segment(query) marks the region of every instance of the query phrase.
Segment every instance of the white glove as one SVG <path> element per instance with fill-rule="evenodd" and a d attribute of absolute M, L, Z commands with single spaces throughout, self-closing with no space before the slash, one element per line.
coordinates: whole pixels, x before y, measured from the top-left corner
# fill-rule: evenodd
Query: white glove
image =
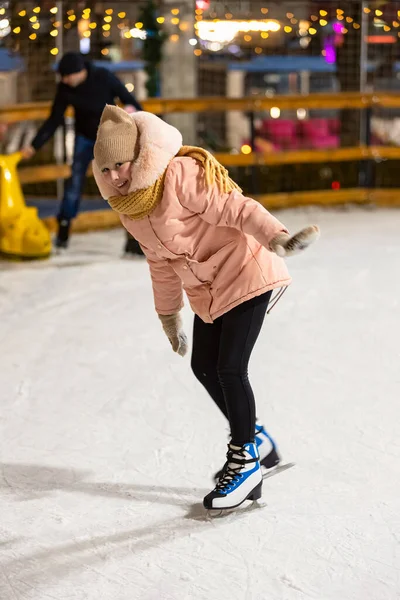
<path fill-rule="evenodd" d="M 179 313 L 168 315 L 159 315 L 164 331 L 168 338 L 171 344 L 173 351 L 178 353 L 182 358 L 187 353 L 188 347 L 187 338 L 185 334 L 182 329 L 182 321 L 181 317 Z"/>
<path fill-rule="evenodd" d="M 294 255 L 307 248 L 309 245 L 318 240 L 320 236 L 320 231 L 317 225 L 313 225 L 305 228 L 299 232 L 292 236 L 285 233 L 280 233 L 271 240 L 270 245 L 271 250 L 281 257 L 285 257 Z"/>

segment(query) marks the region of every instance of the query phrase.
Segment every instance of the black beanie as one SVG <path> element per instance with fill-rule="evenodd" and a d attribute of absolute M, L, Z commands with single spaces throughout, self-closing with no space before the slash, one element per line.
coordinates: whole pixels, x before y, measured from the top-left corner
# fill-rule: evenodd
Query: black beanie
<path fill-rule="evenodd" d="M 85 62 L 83 57 L 81 54 L 73 52 L 67 52 L 62 58 L 59 63 L 58 68 L 58 72 L 62 77 L 68 75 L 76 73 L 82 71 L 85 67 Z"/>

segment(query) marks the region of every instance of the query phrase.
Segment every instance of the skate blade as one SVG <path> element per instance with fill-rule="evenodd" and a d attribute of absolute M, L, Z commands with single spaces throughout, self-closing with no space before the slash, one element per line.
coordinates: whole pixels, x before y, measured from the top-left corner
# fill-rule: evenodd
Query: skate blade
<path fill-rule="evenodd" d="M 209 509 L 206 514 L 211 518 L 218 518 L 225 517 L 233 513 L 243 513 L 252 511 L 267 506 L 266 503 L 260 502 L 260 500 L 251 501 L 251 504 L 244 504 L 248 501 L 245 500 L 243 503 L 236 507 L 225 509 Z M 267 471 L 263 476 L 263 480 L 267 479 L 273 476 L 283 472 L 295 466 L 295 463 L 285 463 L 272 468 Z"/>
<path fill-rule="evenodd" d="M 257 500 L 255 501 L 250 501 L 250 504 L 246 504 L 245 505 L 246 501 L 236 507 L 225 509 L 211 509 L 207 510 L 207 516 L 209 520 L 215 519 L 226 518 L 229 516 L 234 514 L 238 516 L 263 508 L 267 507 L 267 504 Z"/>
<path fill-rule="evenodd" d="M 52 252 L 52 256 L 64 256 L 68 254 L 68 248 L 62 247 L 54 247 L 53 251 Z"/>
<path fill-rule="evenodd" d="M 264 472 L 263 475 L 263 480 L 267 479 L 285 471 L 295 466 L 295 463 L 287 463 L 279 465 L 278 465 L 269 470 Z"/>

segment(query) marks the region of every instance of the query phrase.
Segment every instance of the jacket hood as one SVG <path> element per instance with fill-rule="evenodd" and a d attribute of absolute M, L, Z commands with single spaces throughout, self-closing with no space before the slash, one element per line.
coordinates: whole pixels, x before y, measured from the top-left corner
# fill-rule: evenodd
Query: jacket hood
<path fill-rule="evenodd" d="M 129 193 L 151 186 L 163 173 L 182 146 L 182 135 L 178 130 L 155 115 L 144 111 L 140 111 L 129 115 L 134 120 L 138 133 L 138 156 L 132 161 L 131 172 L 131 182 Z M 118 194 L 118 190 L 107 183 L 95 161 L 93 161 L 93 173 L 103 199 L 107 199 Z"/>

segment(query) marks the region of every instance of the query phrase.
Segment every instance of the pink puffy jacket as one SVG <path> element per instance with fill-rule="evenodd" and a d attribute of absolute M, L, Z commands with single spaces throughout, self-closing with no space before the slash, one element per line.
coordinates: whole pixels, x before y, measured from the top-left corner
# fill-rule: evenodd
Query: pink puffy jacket
<path fill-rule="evenodd" d="M 269 243 L 279 232 L 287 232 L 286 228 L 255 200 L 246 197 L 236 190 L 228 194 L 221 193 L 215 185 L 211 190 L 206 188 L 203 167 L 190 157 L 176 157 L 169 163 L 162 200 L 155 210 L 146 218 L 137 221 L 121 214 L 122 224 L 140 243 L 146 255 L 150 267 L 156 310 L 161 315 L 176 313 L 183 306 L 182 289 L 184 289 L 194 312 L 205 322 L 211 323 L 215 319 L 241 303 L 275 288 L 288 286 L 291 280 L 284 261 L 269 249 Z"/>

